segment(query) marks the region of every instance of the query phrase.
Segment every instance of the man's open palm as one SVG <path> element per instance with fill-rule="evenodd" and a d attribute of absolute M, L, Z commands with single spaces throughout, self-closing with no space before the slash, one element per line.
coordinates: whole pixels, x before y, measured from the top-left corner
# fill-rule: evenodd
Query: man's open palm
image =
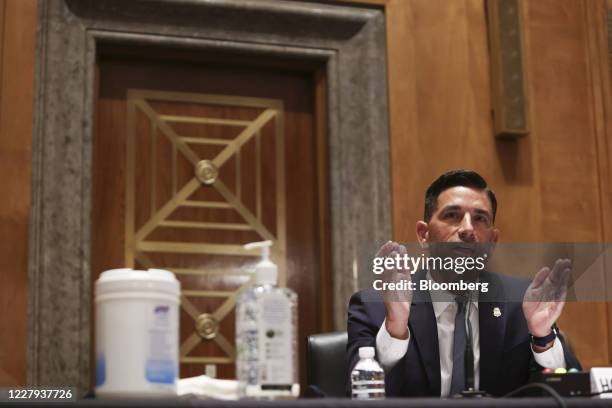
<path fill-rule="evenodd" d="M 412 296 L 412 290 L 383 290 L 383 298 L 386 309 L 386 327 L 391 336 L 398 338 L 405 338 L 407 335 L 407 326 L 409 318 Z M 393 259 L 398 255 L 403 256 L 407 254 L 407 250 L 404 246 L 392 241 L 389 241 L 381 247 L 376 256 L 382 258 L 388 257 Z M 383 283 L 396 283 L 403 280 L 409 282 L 411 278 L 410 273 L 393 268 L 391 269 L 386 269 L 382 277 Z"/>
<path fill-rule="evenodd" d="M 544 267 L 537 273 L 525 293 L 522 307 L 527 323 L 529 331 L 532 335 L 539 337 L 547 336 L 550 332 L 553 325 L 559 317 L 564 306 L 567 293 L 567 288 L 571 271 L 571 261 L 568 259 L 557 259 L 552 268 Z"/>

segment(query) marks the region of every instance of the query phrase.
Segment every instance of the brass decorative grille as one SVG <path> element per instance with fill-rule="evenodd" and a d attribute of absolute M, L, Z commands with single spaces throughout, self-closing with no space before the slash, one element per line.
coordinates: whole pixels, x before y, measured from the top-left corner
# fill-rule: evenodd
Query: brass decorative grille
<path fill-rule="evenodd" d="M 160 264 L 151 254 L 248 257 L 260 256 L 261 250 L 246 250 L 241 246 L 247 242 L 190 242 L 149 238 L 160 228 L 171 228 L 175 230 L 212 230 L 224 232 L 249 231 L 257 234 L 258 240 L 272 240 L 271 257 L 279 266 L 279 285 L 286 286 L 285 258 L 286 248 L 285 213 L 283 103 L 279 100 L 232 96 L 139 90 L 131 89 L 128 93 L 128 129 L 126 187 L 125 258 L 127 267 L 163 268 L 174 272 L 177 276 L 214 277 L 243 277 L 243 282 L 234 289 L 223 290 L 212 288 L 182 287 L 181 308 L 194 320 L 194 330 L 182 343 L 180 349 L 181 363 L 216 364 L 233 363 L 235 356 L 235 348 L 232 341 L 220 333 L 220 324 L 234 307 L 237 294 L 251 282 L 249 274 L 242 269 L 223 267 L 186 267 L 178 265 Z M 274 137 L 275 209 L 275 229 L 268 228 L 263 220 L 262 177 L 262 138 Z M 158 107 L 160 103 L 188 106 L 212 106 L 232 109 L 249 108 L 256 114 L 250 119 L 227 117 L 227 111 L 222 117 L 195 115 L 186 113 L 166 112 Z M 170 216 L 182 207 L 234 211 L 239 215 L 241 222 L 228 222 L 212 219 L 175 220 Z M 242 199 L 242 149 L 249 142 L 254 143 L 254 205 L 247 205 Z M 172 193 L 161 204 L 157 188 L 160 171 L 157 157 L 161 154 L 157 137 L 163 137 L 171 152 L 166 152 L 171 158 L 168 171 Z M 209 137 L 199 132 L 198 136 L 184 134 L 184 125 L 228 127 L 239 130 L 235 137 Z M 221 357 L 190 355 L 195 347 L 203 341 L 214 341 L 225 354 Z M 192 300 L 197 297 L 223 300 L 214 311 L 203 313 Z M 179 159 L 187 160 L 194 173 L 183 181 L 178 175 Z M 221 199 L 203 199 L 193 198 L 200 189 L 213 189 Z M 231 164 L 236 178 L 232 188 L 221 178 Z M 142 149 L 148 149 L 148 163 L 140 165 L 136 154 Z M 143 198 L 137 189 L 144 178 L 150 187 Z M 146 217 L 142 218 L 141 200 L 148 200 L 150 211 Z M 144 135 L 137 123 L 148 120 L 148 134 Z M 212 147 L 219 149 L 214 153 L 198 151 L 198 147 Z M 149 140 L 147 145 L 141 144 L 141 140 Z M 262 131 L 266 126 L 273 131 Z M 137 218 L 144 219 L 139 224 Z"/>

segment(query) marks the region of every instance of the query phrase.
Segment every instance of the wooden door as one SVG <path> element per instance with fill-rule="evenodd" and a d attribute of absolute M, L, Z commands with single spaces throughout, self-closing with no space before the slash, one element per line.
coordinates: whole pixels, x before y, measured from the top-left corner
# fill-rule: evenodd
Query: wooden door
<path fill-rule="evenodd" d="M 219 378 L 233 378 L 235 350 L 234 308 L 237 292 L 251 284 L 250 269 L 258 259 L 257 253 L 243 250 L 242 244 L 267 239 L 273 240 L 272 255 L 280 267 L 280 283 L 294 289 L 299 294 L 299 336 L 302 384 L 305 372 L 304 337 L 323 330 L 330 310 L 324 306 L 327 281 L 323 243 L 327 242 L 323 215 L 326 211 L 323 174 L 325 156 L 315 114 L 315 80 L 312 71 L 258 66 L 245 67 L 237 62 L 221 64 L 211 57 L 206 60 L 135 58 L 110 54 L 100 55 L 98 66 L 92 225 L 92 270 L 95 279 L 103 270 L 125 266 L 141 268 L 157 267 L 174 271 L 182 286 L 181 311 L 181 377 L 200 375 L 213 364 Z"/>

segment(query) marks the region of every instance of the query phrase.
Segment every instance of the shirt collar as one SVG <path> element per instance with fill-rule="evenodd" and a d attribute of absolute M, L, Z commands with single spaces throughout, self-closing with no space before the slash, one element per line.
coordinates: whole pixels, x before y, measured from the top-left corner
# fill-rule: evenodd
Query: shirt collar
<path fill-rule="evenodd" d="M 434 313 L 437 320 L 440 316 L 448 307 L 456 305 L 454 298 L 455 296 L 451 293 L 447 292 L 439 293 L 438 292 L 437 297 L 441 296 L 449 299 L 442 301 L 432 301 L 432 305 L 434 310 Z M 477 298 L 473 298 L 472 303 L 476 310 L 478 310 L 478 302 Z M 433 280 L 429 271 L 428 271 L 426 275 L 426 279 Z M 431 290 L 430 293 L 431 298 Z"/>

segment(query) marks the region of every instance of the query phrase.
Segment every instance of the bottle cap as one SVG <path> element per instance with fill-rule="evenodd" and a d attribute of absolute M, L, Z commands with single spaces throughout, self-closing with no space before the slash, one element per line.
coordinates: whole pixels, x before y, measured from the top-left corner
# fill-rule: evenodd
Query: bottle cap
<path fill-rule="evenodd" d="M 257 248 L 262 248 L 262 257 L 260 262 L 255 266 L 255 279 L 256 283 L 262 285 L 266 284 L 273 285 L 277 285 L 278 269 L 277 265 L 269 260 L 269 254 L 272 241 L 268 240 L 264 241 L 251 243 L 244 245 L 245 249 L 249 250 Z"/>
<path fill-rule="evenodd" d="M 374 347 L 360 347 L 359 350 L 359 358 L 361 359 L 370 358 L 374 358 L 375 354 L 375 350 Z"/>

